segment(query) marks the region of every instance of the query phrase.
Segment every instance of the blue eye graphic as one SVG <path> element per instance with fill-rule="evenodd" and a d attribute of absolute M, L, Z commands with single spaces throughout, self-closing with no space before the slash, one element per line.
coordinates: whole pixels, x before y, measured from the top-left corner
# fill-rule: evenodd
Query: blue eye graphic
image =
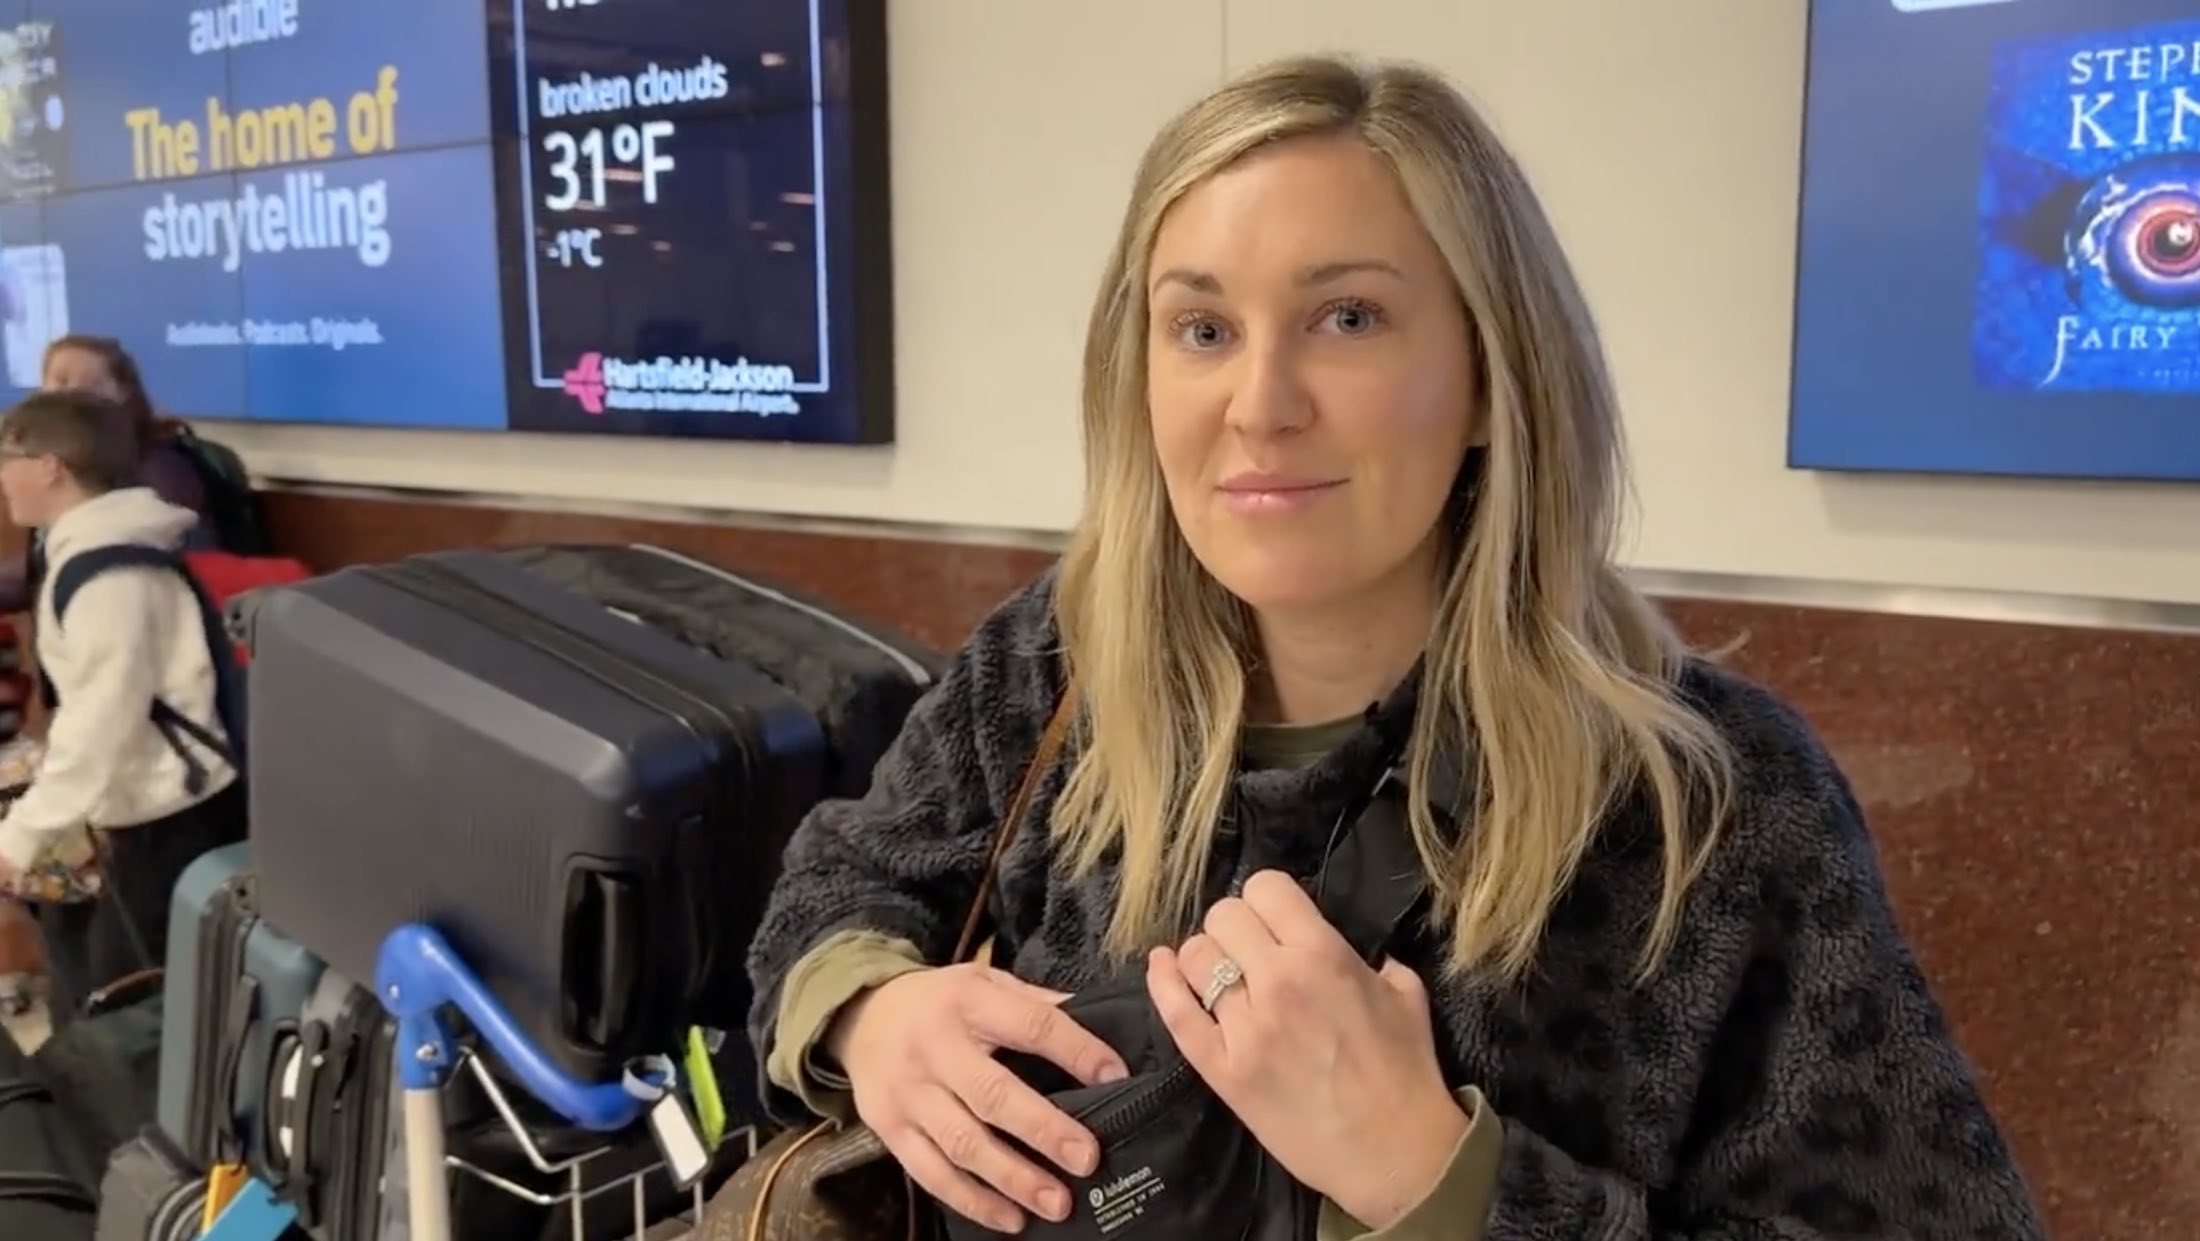
<path fill-rule="evenodd" d="M 2118 294 L 2138 305 L 2166 309 L 2200 306 L 2200 159 L 2177 157 L 2128 165 L 2105 175 L 2079 200 L 2066 241 L 2066 265 L 2076 295 L 2089 277 L 2103 281 Z"/>

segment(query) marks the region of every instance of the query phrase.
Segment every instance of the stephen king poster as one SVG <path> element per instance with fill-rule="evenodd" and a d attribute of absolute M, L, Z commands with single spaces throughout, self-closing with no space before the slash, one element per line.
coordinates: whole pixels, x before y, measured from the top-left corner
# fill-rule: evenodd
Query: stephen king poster
<path fill-rule="evenodd" d="M 1999 49 L 1992 72 L 1980 206 L 1981 266 L 1972 339 L 1974 371 L 1989 388 L 2180 393 L 2200 391 L 2200 21 L 2117 30 Z"/>

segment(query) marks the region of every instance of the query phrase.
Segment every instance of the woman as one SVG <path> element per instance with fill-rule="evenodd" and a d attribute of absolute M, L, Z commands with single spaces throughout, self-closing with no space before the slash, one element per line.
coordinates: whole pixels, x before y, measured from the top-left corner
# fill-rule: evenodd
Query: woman
<path fill-rule="evenodd" d="M 48 391 L 89 391 L 128 408 L 138 428 L 140 443 L 146 445 L 141 480 L 165 501 L 200 514 L 201 520 L 190 540 L 190 546 L 211 545 L 213 533 L 207 519 L 205 488 L 197 468 L 158 419 L 135 360 L 115 338 L 76 334 L 59 337 L 47 346 L 42 360 L 41 387 Z M 22 612 L 31 608 L 38 576 L 33 553 L 27 546 L 25 552 L 0 564 L 0 614 Z"/>
<path fill-rule="evenodd" d="M 1432 75 L 1311 58 L 1252 72 L 1176 117 L 1150 147 L 1093 313 L 1085 357 L 1086 508 L 1062 565 L 989 618 L 908 725 L 862 801 L 822 805 L 798 832 L 752 957 L 757 1042 L 781 1102 L 863 1119 L 942 1205 L 1002 1231 L 1067 1212 L 1066 1181 L 1095 1167 L 1093 1138 L 999 1066 L 997 1049 L 1035 1052 L 1089 1082 L 1123 1072 L 1113 1053 L 1052 1006 L 1133 962 L 1186 1059 L 1277 1160 L 1324 1199 L 1325 1237 L 2038 1238 L 2027 1194 L 1888 909 L 1855 798 L 1805 724 L 1760 690 L 1691 657 L 1611 562 L 1621 469 L 1616 401 L 1581 292 L 1522 173 L 1469 105 Z M 1318 871 L 1337 821 L 1401 752 L 1434 912 L 1381 971 L 1362 965 L 1294 882 Z M 990 834 L 1062 695 L 1078 710 L 1074 741 L 1005 852 L 991 911 L 998 963 L 940 968 L 985 865 Z"/>

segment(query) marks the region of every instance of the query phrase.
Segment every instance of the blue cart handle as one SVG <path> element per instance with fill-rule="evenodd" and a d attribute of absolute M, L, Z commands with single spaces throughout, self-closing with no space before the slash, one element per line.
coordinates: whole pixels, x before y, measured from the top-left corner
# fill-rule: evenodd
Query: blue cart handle
<path fill-rule="evenodd" d="M 398 1022 L 397 1073 L 403 1090 L 436 1091 L 456 1065 L 455 1046 L 439 1015 L 446 1004 L 457 1008 L 527 1091 L 573 1125 L 604 1133 L 626 1128 L 673 1086 L 670 1062 L 659 1057 L 629 1070 L 621 1082 L 586 1084 L 562 1071 L 519 1027 L 466 966 L 445 938 L 432 927 L 417 923 L 401 926 L 386 937 L 377 958 L 376 987 L 381 1003 Z"/>

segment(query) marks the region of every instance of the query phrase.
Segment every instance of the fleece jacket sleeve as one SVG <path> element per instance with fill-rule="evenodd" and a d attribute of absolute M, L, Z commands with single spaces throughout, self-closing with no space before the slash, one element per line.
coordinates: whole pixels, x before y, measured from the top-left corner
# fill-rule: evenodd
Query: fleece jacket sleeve
<path fill-rule="evenodd" d="M 762 1066 L 782 1062 L 777 1048 L 783 992 L 790 982 L 815 978 L 797 967 L 805 956 L 839 932 L 857 931 L 904 942 L 927 964 L 946 964 L 986 869 L 999 820 L 1038 743 L 1059 690 L 1053 665 L 1031 634 L 1046 629 L 1052 590 L 1044 578 L 998 610 L 964 648 L 939 684 L 919 702 L 878 765 L 868 792 L 861 799 L 824 801 L 794 832 L 748 960 L 756 996 L 748 1029 Z M 793 1120 L 808 1110 L 801 1097 L 765 1073 L 766 1104 L 775 1116 Z"/>

